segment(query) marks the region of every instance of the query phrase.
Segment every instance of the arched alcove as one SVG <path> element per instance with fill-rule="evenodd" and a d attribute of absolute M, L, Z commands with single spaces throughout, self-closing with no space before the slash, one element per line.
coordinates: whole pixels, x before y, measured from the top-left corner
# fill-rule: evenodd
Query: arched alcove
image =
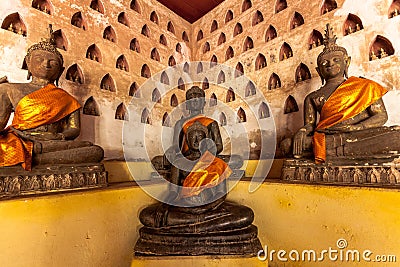
<path fill-rule="evenodd" d="M 201 30 L 199 30 L 197 36 L 197 41 L 199 41 L 203 39 L 203 31 Z"/>
<path fill-rule="evenodd" d="M 90 9 L 91 8 L 96 11 L 102 14 L 104 14 L 104 7 L 103 3 L 99 0 L 92 0 L 90 5 Z"/>
<path fill-rule="evenodd" d="M 271 90 L 276 89 L 281 87 L 281 81 L 279 77 L 276 73 L 272 73 L 269 79 L 268 85 L 268 89 Z"/>
<path fill-rule="evenodd" d="M 205 42 L 203 46 L 203 52 L 204 54 L 210 51 L 210 44 L 207 42 Z"/>
<path fill-rule="evenodd" d="M 323 38 L 322 34 L 318 31 L 314 29 L 310 35 L 309 40 L 309 50 L 310 50 L 319 46 L 323 44 Z"/>
<path fill-rule="evenodd" d="M 126 13 L 125 12 L 121 12 L 118 16 L 118 22 L 128 27 L 130 27 L 130 22 L 128 17 Z"/>
<path fill-rule="evenodd" d="M 130 8 L 140 14 L 141 12 L 141 8 L 137 0 L 132 0 L 130 4 Z"/>
<path fill-rule="evenodd" d="M 221 70 L 218 75 L 217 82 L 217 84 L 220 84 L 225 82 L 225 73 Z"/>
<path fill-rule="evenodd" d="M 124 55 L 120 55 L 117 60 L 116 63 L 116 68 L 122 70 L 123 70 L 127 72 L 129 72 L 129 65 L 127 60 L 125 56 Z"/>
<path fill-rule="evenodd" d="M 238 123 L 242 123 L 247 121 L 246 114 L 244 110 L 240 107 L 237 113 L 237 117 Z"/>
<path fill-rule="evenodd" d="M 143 35 L 149 38 L 150 38 L 150 30 L 148 26 L 147 25 L 146 23 L 142 28 L 141 33 Z"/>
<path fill-rule="evenodd" d="M 120 103 L 117 108 L 116 110 L 115 117 L 116 120 L 120 120 L 129 121 L 129 117 L 128 112 L 124 104 L 122 103 Z"/>
<path fill-rule="evenodd" d="M 266 32 L 265 37 L 265 42 L 268 42 L 277 37 L 277 32 L 275 28 L 271 25 L 270 24 Z"/>
<path fill-rule="evenodd" d="M 103 34 L 103 38 L 112 42 L 116 42 L 116 34 L 112 26 L 107 26 L 104 31 Z"/>
<path fill-rule="evenodd" d="M 60 29 L 53 33 L 53 35 L 55 42 L 57 48 L 67 51 L 68 49 L 68 41 L 64 32 Z"/>
<path fill-rule="evenodd" d="M 369 55 L 370 60 L 380 59 L 394 54 L 394 49 L 391 42 L 386 38 L 380 35 L 378 35 L 375 39 L 370 46 L 370 50 Z"/>
<path fill-rule="evenodd" d="M 235 72 L 234 77 L 236 78 L 242 76 L 244 74 L 244 70 L 243 65 L 239 62 L 238 62 L 235 68 Z"/>
<path fill-rule="evenodd" d="M 4 18 L 1 28 L 12 32 L 23 36 L 27 36 L 27 29 L 25 24 L 18 12 L 11 14 Z"/>
<path fill-rule="evenodd" d="M 244 12 L 252 7 L 252 2 L 249 0 L 244 0 L 242 4 L 242 9 L 241 7 L 242 12 Z"/>
<path fill-rule="evenodd" d="M 151 97 L 152 102 L 161 103 L 161 95 L 158 89 L 156 87 L 152 92 L 152 99 Z"/>
<path fill-rule="evenodd" d="M 281 47 L 279 55 L 279 60 L 282 61 L 289 58 L 293 56 L 293 53 L 291 48 L 290 45 L 285 42 L 284 43 Z"/>
<path fill-rule="evenodd" d="M 233 20 L 233 14 L 232 10 L 228 10 L 225 17 L 225 23 L 229 22 L 229 21 Z"/>
<path fill-rule="evenodd" d="M 165 46 L 169 45 L 167 44 L 167 40 L 165 36 L 166 35 L 161 34 L 159 39 L 159 43 Z"/>
<path fill-rule="evenodd" d="M 295 112 L 299 111 L 299 109 L 296 101 L 294 97 L 290 95 L 289 95 L 285 102 L 284 109 L 284 114 L 294 113 Z"/>
<path fill-rule="evenodd" d="M 209 105 L 210 107 L 215 106 L 216 106 L 218 101 L 216 96 L 215 93 L 212 93 L 211 97 L 210 95 Z"/>
<path fill-rule="evenodd" d="M 304 19 L 302 15 L 300 13 L 296 12 L 295 12 L 291 20 L 290 24 L 290 28 L 291 30 L 296 28 L 304 24 Z"/>
<path fill-rule="evenodd" d="M 189 42 L 189 38 L 187 33 L 185 32 L 187 31 L 183 31 L 182 34 L 182 40 L 185 42 Z"/>
<path fill-rule="evenodd" d="M 201 73 L 202 71 L 203 73 L 203 66 L 202 62 L 199 62 L 197 65 L 197 74 Z"/>
<path fill-rule="evenodd" d="M 258 115 L 259 119 L 262 119 L 270 117 L 270 112 L 268 107 L 266 103 L 262 102 L 259 107 L 258 111 Z"/>
<path fill-rule="evenodd" d="M 224 112 L 221 112 L 219 118 L 220 127 L 221 126 L 226 126 L 227 124 L 227 120 L 226 116 Z"/>
<path fill-rule="evenodd" d="M 32 3 L 32 7 L 47 14 L 52 15 L 53 15 L 54 11 L 54 10 L 53 6 L 50 1 L 46 0 L 33 0 Z"/>
<path fill-rule="evenodd" d="M 226 42 L 226 36 L 222 31 L 219 37 L 217 45 L 220 45 Z"/>
<path fill-rule="evenodd" d="M 170 99 L 170 105 L 173 107 L 177 107 L 178 105 L 178 100 L 175 94 L 172 94 L 171 98 Z"/>
<path fill-rule="evenodd" d="M 244 42 L 243 48 L 243 52 L 247 52 L 246 51 L 254 48 L 254 46 L 252 38 L 248 37 L 247 36 Z"/>
<path fill-rule="evenodd" d="M 239 23 L 237 23 L 234 28 L 233 34 L 233 38 L 234 37 L 242 33 L 243 32 L 243 28 L 241 24 Z"/>
<path fill-rule="evenodd" d="M 304 63 L 300 63 L 298 67 L 296 68 L 295 79 L 296 83 L 306 80 L 311 79 L 311 74 L 309 69 Z"/>
<path fill-rule="evenodd" d="M 209 82 L 207 78 L 208 77 L 205 77 L 202 83 L 202 89 L 204 90 L 209 89 Z"/>
<path fill-rule="evenodd" d="M 210 32 L 211 33 L 218 29 L 218 24 L 216 20 L 213 20 L 211 25 Z"/>
<path fill-rule="evenodd" d="M 170 56 L 168 62 L 168 66 L 172 66 L 171 67 L 176 65 L 176 61 L 174 57 L 172 56 Z"/>
<path fill-rule="evenodd" d="M 361 19 L 357 16 L 353 14 L 349 13 L 344 23 L 343 28 L 343 35 L 345 36 L 361 30 L 364 28 Z"/>
<path fill-rule="evenodd" d="M 140 98 L 141 97 L 140 93 L 139 88 L 136 82 L 133 82 L 130 87 L 129 90 L 129 96 L 132 96 L 136 98 Z"/>
<path fill-rule="evenodd" d="M 168 127 L 172 127 L 171 126 L 170 118 L 167 112 L 165 112 L 162 119 L 162 126 Z"/>
<path fill-rule="evenodd" d="M 83 114 L 93 116 L 100 116 L 100 114 L 99 107 L 97 103 L 93 97 L 94 96 L 90 96 L 86 101 L 83 108 Z"/>
<path fill-rule="evenodd" d="M 176 52 L 181 53 L 182 51 L 182 47 L 180 43 L 177 43 L 176 48 L 175 47 Z"/>
<path fill-rule="evenodd" d="M 186 73 L 189 73 L 190 67 L 188 63 L 186 61 L 183 67 L 183 71 Z"/>
<path fill-rule="evenodd" d="M 337 2 L 334 0 L 325 0 L 321 8 L 321 15 L 325 14 L 337 8 Z"/>
<path fill-rule="evenodd" d="M 138 53 L 140 53 L 140 45 L 139 40 L 136 39 L 138 38 L 133 38 L 130 43 L 130 50 L 134 51 Z"/>
<path fill-rule="evenodd" d="M 175 34 L 175 29 L 173 24 L 170 20 L 167 24 L 167 31 L 171 32 L 171 33 Z"/>
<path fill-rule="evenodd" d="M 87 24 L 86 21 L 83 16 L 81 12 L 79 11 L 74 14 L 71 19 L 71 24 L 76 27 L 81 28 L 84 30 L 88 29 L 87 28 Z"/>
<path fill-rule="evenodd" d="M 152 22 L 157 24 L 158 26 L 159 22 L 159 19 L 157 14 L 156 11 L 152 11 L 150 15 L 150 21 L 152 21 Z"/>
<path fill-rule="evenodd" d="M 249 81 L 247 84 L 247 85 L 245 89 L 245 97 L 248 97 L 256 94 L 256 88 L 253 82 Z"/>
<path fill-rule="evenodd" d="M 178 89 L 185 91 L 186 87 L 185 89 L 185 83 L 183 79 L 181 78 L 179 78 L 178 81 Z"/>
<path fill-rule="evenodd" d="M 213 55 L 210 61 L 210 68 L 211 68 L 215 66 L 218 64 L 218 60 L 216 56 L 217 55 Z"/>
<path fill-rule="evenodd" d="M 150 69 L 147 64 L 144 64 L 141 69 L 141 76 L 145 78 L 149 78 L 151 77 L 151 73 Z"/>
<path fill-rule="evenodd" d="M 252 26 L 254 26 L 264 21 L 263 15 L 262 15 L 261 11 L 257 10 L 253 17 L 252 22 Z"/>
<path fill-rule="evenodd" d="M 150 114 L 147 108 L 145 108 L 142 110 L 141 119 L 141 123 L 147 124 L 151 125 L 152 123 L 151 119 Z"/>
<path fill-rule="evenodd" d="M 259 53 L 256 59 L 255 64 L 255 69 L 256 71 L 266 67 L 267 66 L 267 62 L 265 56 L 263 54 Z"/>
<path fill-rule="evenodd" d="M 91 60 L 98 61 L 96 62 L 102 63 L 102 55 L 100 49 L 94 44 L 92 44 L 92 45 L 88 47 L 86 54 L 86 58 L 87 58 Z"/>
<path fill-rule="evenodd" d="M 160 81 L 162 83 L 168 85 L 170 84 L 169 78 L 166 72 L 164 70 L 161 74 Z"/>
<path fill-rule="evenodd" d="M 227 91 L 226 97 L 226 101 L 227 103 L 235 101 L 235 95 L 234 91 L 230 86 L 229 89 Z"/>
<path fill-rule="evenodd" d="M 101 89 L 113 92 L 116 92 L 116 88 L 114 80 L 110 74 L 107 74 L 102 78 L 100 86 Z"/>
<path fill-rule="evenodd" d="M 282 11 L 287 8 L 287 4 L 286 0 L 277 0 L 275 6 L 275 13 L 278 13 Z"/>
<path fill-rule="evenodd" d="M 225 59 L 226 61 L 234 57 L 234 51 L 232 47 L 230 46 L 229 46 L 226 52 Z"/>
<path fill-rule="evenodd" d="M 392 18 L 399 15 L 400 13 L 400 0 L 394 0 L 389 8 L 388 13 L 388 18 Z"/>
<path fill-rule="evenodd" d="M 160 61 L 160 56 L 157 49 L 155 48 L 154 47 L 151 51 L 150 58 L 157 61 Z"/>
<path fill-rule="evenodd" d="M 84 78 L 83 73 L 81 69 L 78 64 L 73 64 L 73 65 L 69 67 L 66 73 L 66 79 L 75 83 L 79 84 L 83 84 L 84 82 Z"/>

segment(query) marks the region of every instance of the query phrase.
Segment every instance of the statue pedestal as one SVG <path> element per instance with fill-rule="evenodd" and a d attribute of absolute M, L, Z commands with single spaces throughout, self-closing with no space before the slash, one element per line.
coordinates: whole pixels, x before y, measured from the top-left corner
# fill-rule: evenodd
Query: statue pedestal
<path fill-rule="evenodd" d="M 268 266 L 268 261 L 260 261 L 257 257 L 247 258 L 232 257 L 204 256 L 188 256 L 182 257 L 166 256 L 161 257 L 136 257 L 132 260 L 131 267 L 175 267 L 179 266 L 192 267 L 218 267 L 223 266 L 246 267 L 264 267 Z"/>
<path fill-rule="evenodd" d="M 20 166 L 5 167 L 0 170 L 0 199 L 5 198 L 9 198 L 24 195 L 28 195 L 41 194 L 51 192 L 61 192 L 81 189 L 85 189 L 103 187 L 107 186 L 107 173 L 102 163 L 98 163 L 95 164 L 56 165 L 44 167 L 35 167 L 30 171 L 26 171 Z"/>
<path fill-rule="evenodd" d="M 395 160 L 384 163 L 364 163 L 324 164 L 316 164 L 310 160 L 286 159 L 288 160 L 284 160 L 281 178 L 285 180 L 313 183 L 338 184 L 361 185 L 380 186 L 384 185 L 391 186 L 400 187 L 400 164 Z"/>

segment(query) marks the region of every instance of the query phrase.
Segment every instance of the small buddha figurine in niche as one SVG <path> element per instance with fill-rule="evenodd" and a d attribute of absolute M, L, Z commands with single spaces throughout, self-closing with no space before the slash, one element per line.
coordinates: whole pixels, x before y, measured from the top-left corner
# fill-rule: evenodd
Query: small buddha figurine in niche
<path fill-rule="evenodd" d="M 280 145 L 286 155 L 292 154 L 296 158 L 314 158 L 316 163 L 333 162 L 340 162 L 346 160 L 364 161 L 370 159 L 392 158 L 398 156 L 400 149 L 400 128 L 396 126 L 387 127 L 383 126 L 387 120 L 388 116 L 382 97 L 388 91 L 379 84 L 369 79 L 353 77 L 347 78 L 350 59 L 345 48 L 336 45 L 336 37 L 328 24 L 325 31 L 324 48 L 317 58 L 317 69 L 324 86 L 306 96 L 304 103 L 304 117 L 305 125 L 299 129 L 292 139 L 285 139 Z"/>
<path fill-rule="evenodd" d="M 80 105 L 77 100 L 62 89 L 55 86 L 64 69 L 62 55 L 56 48 L 50 26 L 51 38 L 35 44 L 30 47 L 25 58 L 28 69 L 28 78 L 32 77 L 32 81 L 28 83 L 0 83 L 0 169 L 6 167 L 20 165 L 26 170 L 31 170 L 33 166 L 45 166 L 63 164 L 96 163 L 102 161 L 104 152 L 102 148 L 86 141 L 73 141 L 80 133 Z M 15 115 L 10 126 L 6 127 L 13 110 Z"/>
<path fill-rule="evenodd" d="M 203 115 L 202 111 L 205 105 L 205 92 L 195 85 L 186 92 L 186 105 L 190 112 L 189 117 L 180 119 L 174 127 L 173 144 L 171 148 L 167 150 L 165 156 L 171 164 L 171 171 L 170 184 L 165 199 L 165 203 L 157 203 L 143 209 L 138 216 L 143 226 L 140 230 L 140 236 L 135 248 L 135 255 L 240 255 L 256 255 L 260 249 L 260 243 L 257 237 L 257 229 L 252 223 L 254 215 L 250 208 L 230 202 L 225 201 L 227 190 L 227 181 L 233 170 L 242 167 L 242 159 L 235 159 L 235 155 L 230 156 L 229 164 L 225 163 L 226 157 L 218 155 L 223 149 L 218 123 L 214 120 Z"/>

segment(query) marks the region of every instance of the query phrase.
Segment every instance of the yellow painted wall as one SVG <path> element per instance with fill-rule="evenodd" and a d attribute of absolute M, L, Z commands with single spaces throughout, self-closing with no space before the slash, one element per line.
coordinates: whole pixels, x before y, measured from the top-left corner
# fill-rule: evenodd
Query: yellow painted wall
<path fill-rule="evenodd" d="M 139 210 L 154 201 L 138 187 L 125 187 L 114 185 L 106 189 L 0 201 L 0 264 L 4 266 L 129 266 L 139 227 L 137 216 Z M 336 241 L 340 238 L 345 238 L 348 242 L 348 248 L 361 250 L 370 249 L 374 254 L 396 254 L 400 260 L 400 190 L 327 186 L 315 186 L 266 182 L 254 193 L 248 193 L 248 182 L 240 182 L 236 188 L 230 193 L 229 198 L 252 207 L 255 213 L 255 223 L 259 228 L 260 239 L 263 245 L 268 245 L 269 249 L 301 250 L 306 249 L 322 250 L 331 247 L 336 248 Z M 268 266 L 313 266 L 307 263 L 285 263 L 271 261 Z M 343 263 L 327 261 L 317 266 L 348 266 Z M 397 266 L 397 264 L 379 265 L 380 266 Z M 366 266 L 365 261 L 357 266 Z"/>

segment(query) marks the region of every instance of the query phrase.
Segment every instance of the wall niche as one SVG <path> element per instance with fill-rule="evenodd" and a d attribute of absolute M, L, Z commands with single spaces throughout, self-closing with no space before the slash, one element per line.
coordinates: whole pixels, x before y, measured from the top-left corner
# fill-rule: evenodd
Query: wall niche
<path fill-rule="evenodd" d="M 175 34 L 175 29 L 173 24 L 170 20 L 167 25 L 167 31 L 171 32 L 171 33 Z"/>
<path fill-rule="evenodd" d="M 217 84 L 225 83 L 225 73 L 221 70 L 219 74 L 218 73 Z"/>
<path fill-rule="evenodd" d="M 111 27 L 113 26 L 107 26 L 104 31 L 103 34 L 103 39 L 106 39 L 107 40 L 115 43 L 116 41 L 116 34 L 113 28 Z"/>
<path fill-rule="evenodd" d="M 53 35 L 55 42 L 57 48 L 67 51 L 68 49 L 68 41 L 64 32 L 60 29 L 53 33 Z"/>
<path fill-rule="evenodd" d="M 217 105 L 218 101 L 216 96 L 215 93 L 213 93 L 210 98 L 209 102 L 209 106 L 212 107 Z"/>
<path fill-rule="evenodd" d="M 186 73 L 189 73 L 190 69 L 190 67 L 188 63 L 186 61 L 183 67 L 183 71 Z"/>
<path fill-rule="evenodd" d="M 241 24 L 239 23 L 237 23 L 234 28 L 233 34 L 233 38 L 234 37 L 242 33 L 243 32 L 243 28 Z"/>
<path fill-rule="evenodd" d="M 211 23 L 210 33 L 211 33 L 218 29 L 218 24 L 216 20 L 213 20 L 212 25 Z"/>
<path fill-rule="evenodd" d="M 102 14 L 104 14 L 104 7 L 103 3 L 99 0 L 92 0 L 90 4 L 90 8 L 91 8 L 96 11 Z"/>
<path fill-rule="evenodd" d="M 247 121 L 246 114 L 244 110 L 240 107 L 237 113 L 237 119 L 238 123 L 243 123 Z"/>
<path fill-rule="evenodd" d="M 162 126 L 168 127 L 172 127 L 171 125 L 170 118 L 167 112 L 165 112 L 162 119 Z"/>
<path fill-rule="evenodd" d="M 150 113 L 147 108 L 144 108 L 141 115 L 141 123 L 146 124 L 147 124 L 151 125 L 152 123 L 151 116 L 150 118 Z"/>
<path fill-rule="evenodd" d="M 296 83 L 306 80 L 312 79 L 311 78 L 311 74 L 308 67 L 303 63 L 299 63 L 301 64 L 296 68 L 295 79 Z"/>
<path fill-rule="evenodd" d="M 198 74 L 202 72 L 203 72 L 203 66 L 202 62 L 199 62 L 197 66 L 197 72 L 196 70 L 197 74 Z"/>
<path fill-rule="evenodd" d="M 244 42 L 243 48 L 243 52 L 245 52 L 249 50 L 254 48 L 253 40 L 249 37 L 246 37 L 246 38 Z"/>
<path fill-rule="evenodd" d="M 277 37 L 277 32 L 275 28 L 271 25 L 270 24 L 266 32 L 265 37 L 265 42 L 268 42 L 272 40 Z"/>
<path fill-rule="evenodd" d="M 175 94 L 173 94 L 170 99 L 170 106 L 175 107 L 179 106 L 178 105 L 178 100 Z"/>
<path fill-rule="evenodd" d="M 72 16 L 71 20 L 71 24 L 76 27 L 81 28 L 84 30 L 88 29 L 87 28 L 87 24 L 86 21 L 83 16 L 81 12 L 77 12 Z"/>
<path fill-rule="evenodd" d="M 235 68 L 235 72 L 234 77 L 236 78 L 242 76 L 244 73 L 244 69 L 243 65 L 239 62 L 238 62 Z"/>
<path fill-rule="evenodd" d="M 318 31 L 314 29 L 310 35 L 309 40 L 309 50 L 310 50 L 319 46 L 323 44 L 323 38 L 322 34 Z"/>
<path fill-rule="evenodd" d="M 16 12 L 7 16 L 3 21 L 1 28 L 23 36 L 26 37 L 27 35 L 27 29 L 25 24 L 19 14 L 19 13 Z"/>
<path fill-rule="evenodd" d="M 392 18 L 399 15 L 400 13 L 400 0 L 394 0 L 389 8 L 388 13 L 388 18 Z"/>
<path fill-rule="evenodd" d="M 226 61 L 234 57 L 234 51 L 232 47 L 230 45 L 226 52 L 225 59 Z"/>
<path fill-rule="evenodd" d="M 151 72 L 150 69 L 147 64 L 144 64 L 141 69 L 141 77 L 148 78 L 152 77 L 151 76 Z"/>
<path fill-rule="evenodd" d="M 161 103 L 161 95 L 158 89 L 156 88 L 155 88 L 152 93 L 152 99 L 151 97 L 152 102 L 159 103 Z"/>
<path fill-rule="evenodd" d="M 249 0 L 244 0 L 242 4 L 242 12 L 244 12 L 252 7 L 252 2 Z"/>
<path fill-rule="evenodd" d="M 185 42 L 189 42 L 189 38 L 187 33 L 185 32 L 187 31 L 183 31 L 182 36 L 182 40 Z"/>
<path fill-rule="evenodd" d="M 52 15 L 54 13 L 54 9 L 50 1 L 46 0 L 33 0 L 32 3 L 32 7 L 49 15 Z"/>
<path fill-rule="evenodd" d="M 287 4 L 286 0 L 277 0 L 276 4 L 275 5 L 275 13 L 278 13 L 282 11 L 287 8 Z"/>
<path fill-rule="evenodd" d="M 264 19 L 262 13 L 258 10 L 257 10 L 253 17 L 252 22 L 252 26 L 254 26 L 264 21 Z"/>
<path fill-rule="evenodd" d="M 140 98 L 141 97 L 140 93 L 139 88 L 136 82 L 133 82 L 130 87 L 129 90 L 129 96 L 132 96 L 136 98 Z"/>
<path fill-rule="evenodd" d="M 170 83 L 169 78 L 165 71 L 163 71 L 161 75 L 160 82 L 164 84 L 169 85 Z"/>
<path fill-rule="evenodd" d="M 175 52 L 181 53 L 182 51 L 182 47 L 180 43 L 179 42 L 176 46 L 175 50 L 177 51 Z"/>
<path fill-rule="evenodd" d="M 276 89 L 281 87 L 281 81 L 279 77 L 276 73 L 272 73 L 269 79 L 268 85 L 268 89 L 271 90 Z"/>
<path fill-rule="evenodd" d="M 90 96 L 86 101 L 83 108 L 83 114 L 93 116 L 100 116 L 100 114 L 99 107 L 97 103 L 93 97 L 94 96 Z"/>
<path fill-rule="evenodd" d="M 152 11 L 151 15 L 150 13 L 150 21 L 151 21 L 156 24 L 158 25 L 159 23 L 159 19 L 157 13 L 155 11 Z"/>
<path fill-rule="evenodd" d="M 110 74 L 106 74 L 101 80 L 100 89 L 106 90 L 112 92 L 116 92 L 116 88 L 114 80 Z"/>
<path fill-rule="evenodd" d="M 220 45 L 226 42 L 226 36 L 222 31 L 219 37 L 217 45 Z"/>
<path fill-rule="evenodd" d="M 266 103 L 262 102 L 259 107 L 258 111 L 258 115 L 259 119 L 269 118 L 270 116 L 270 112 L 268 107 Z"/>
<path fill-rule="evenodd" d="M 118 16 L 118 22 L 128 27 L 130 27 L 130 23 L 128 17 L 125 12 L 121 12 Z"/>
<path fill-rule="evenodd" d="M 185 91 L 186 87 L 185 89 L 185 83 L 183 79 L 181 78 L 179 78 L 178 81 L 178 89 Z"/>
<path fill-rule="evenodd" d="M 171 67 L 176 65 L 176 61 L 174 57 L 172 56 L 170 56 L 168 62 L 168 66 L 170 66 Z"/>
<path fill-rule="evenodd" d="M 209 89 L 209 82 L 207 78 L 208 77 L 205 77 L 202 83 L 202 89 L 204 90 Z"/>
<path fill-rule="evenodd" d="M 259 53 L 256 59 L 255 64 L 255 69 L 256 71 L 266 67 L 267 66 L 267 62 L 265 56 L 263 54 Z"/>
<path fill-rule="evenodd" d="M 292 95 L 289 95 L 285 102 L 284 109 L 284 114 L 294 113 L 295 112 L 299 111 L 299 109 L 297 103 L 295 99 Z"/>
<path fill-rule="evenodd" d="M 203 39 L 203 31 L 201 30 L 200 29 L 197 35 L 197 41 L 199 41 Z"/>
<path fill-rule="evenodd" d="M 129 72 L 129 67 L 128 62 L 125 56 L 124 55 L 120 55 L 117 59 L 116 64 L 116 68 L 124 71 Z"/>
<path fill-rule="evenodd" d="M 66 79 L 72 82 L 79 84 L 83 84 L 84 82 L 84 78 L 83 73 L 81 69 L 78 65 L 79 64 L 73 64 L 73 65 L 69 67 L 66 73 Z"/>
<path fill-rule="evenodd" d="M 245 97 L 248 97 L 256 94 L 256 88 L 253 82 L 249 81 L 245 89 Z"/>
<path fill-rule="evenodd" d="M 390 41 L 386 38 L 380 35 L 378 35 L 375 39 L 370 46 L 369 59 L 370 61 L 378 59 L 381 59 L 394 54 L 394 49 Z"/>
<path fill-rule="evenodd" d="M 321 15 L 325 14 L 337 8 L 337 2 L 334 0 L 325 0 L 322 6 L 321 11 Z"/>
<path fill-rule="evenodd" d="M 148 26 L 147 25 L 146 23 L 142 28 L 141 33 L 143 35 L 149 38 L 150 38 L 150 30 Z"/>
<path fill-rule="evenodd" d="M 293 53 L 291 48 L 290 45 L 285 42 L 284 43 L 281 47 L 279 56 L 279 60 L 282 61 L 287 59 L 291 57 L 293 57 Z"/>
<path fill-rule="evenodd" d="M 235 95 L 234 91 L 230 86 L 229 89 L 227 91 L 226 97 L 226 101 L 227 103 L 235 101 Z"/>
<path fill-rule="evenodd" d="M 140 14 L 141 14 L 141 8 L 137 0 L 132 0 L 130 4 L 130 8 Z"/>
<path fill-rule="evenodd" d="M 138 38 L 133 38 L 130 43 L 130 50 L 134 51 L 135 52 L 140 53 L 140 45 L 139 40 L 136 39 Z"/>
<path fill-rule="evenodd" d="M 167 40 L 165 36 L 166 35 L 161 34 L 159 39 L 159 43 L 165 46 L 169 45 L 167 44 Z"/>
<path fill-rule="evenodd" d="M 290 28 L 291 30 L 296 28 L 304 24 L 304 20 L 302 15 L 300 13 L 296 12 L 295 12 L 291 20 L 290 24 Z"/>
<path fill-rule="evenodd" d="M 150 55 L 150 58 L 157 61 L 160 61 L 160 56 L 157 49 L 155 48 L 153 48 Z"/>
<path fill-rule="evenodd" d="M 86 58 L 97 62 L 102 63 L 102 57 L 100 49 L 94 44 L 92 44 L 92 45 L 88 47 L 86 54 Z"/>
<path fill-rule="evenodd" d="M 221 112 L 219 118 L 220 126 L 225 126 L 227 125 L 227 121 L 226 116 L 224 112 Z"/>
<path fill-rule="evenodd" d="M 128 111 L 123 103 L 120 103 L 117 108 L 116 110 L 115 117 L 116 120 L 120 120 L 129 121 Z"/>
<path fill-rule="evenodd" d="M 361 30 L 364 28 L 361 20 L 359 17 L 353 14 L 349 13 L 344 23 L 343 30 L 343 35 L 345 36 Z"/>
<path fill-rule="evenodd" d="M 211 68 L 215 66 L 218 64 L 218 60 L 216 56 L 217 55 L 213 55 L 210 61 L 210 68 Z"/>
<path fill-rule="evenodd" d="M 233 20 L 233 14 L 232 10 L 228 10 L 225 17 L 225 23 L 227 23 L 232 20 Z"/>
<path fill-rule="evenodd" d="M 205 42 L 203 46 L 203 54 L 204 54 L 210 51 L 210 44 L 207 42 Z"/>

